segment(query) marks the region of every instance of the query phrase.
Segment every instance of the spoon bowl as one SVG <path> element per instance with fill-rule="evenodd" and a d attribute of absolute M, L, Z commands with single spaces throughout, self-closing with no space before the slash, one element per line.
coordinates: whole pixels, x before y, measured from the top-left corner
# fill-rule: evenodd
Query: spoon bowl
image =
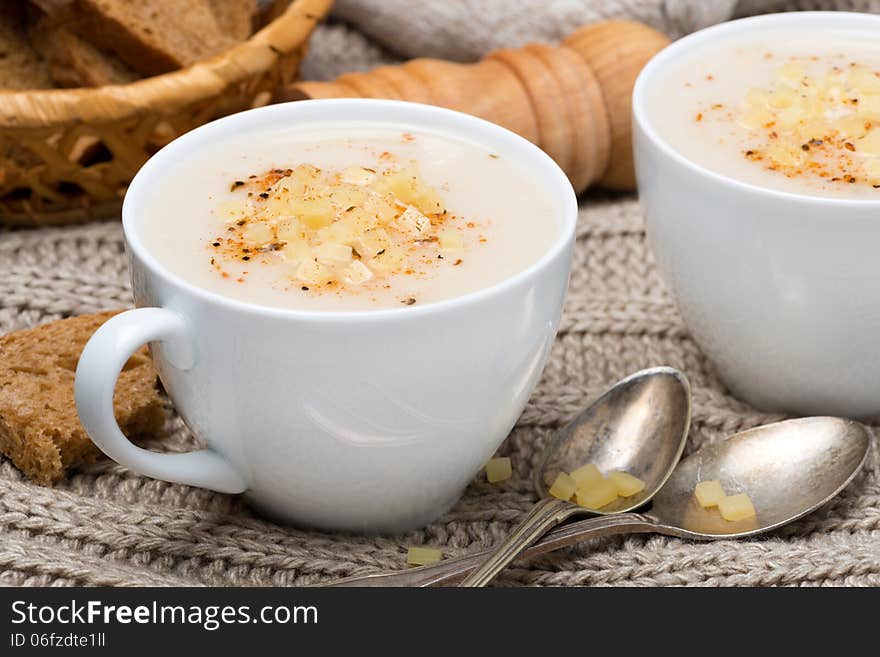
<path fill-rule="evenodd" d="M 704 446 L 680 462 L 653 500 L 652 508 L 646 513 L 620 513 L 597 516 L 565 524 L 552 530 L 511 558 L 519 556 L 532 557 L 601 536 L 637 533 L 656 533 L 693 540 L 714 540 L 747 537 L 771 531 L 810 513 L 829 501 L 853 480 L 864 465 L 870 452 L 871 438 L 867 428 L 854 421 L 828 417 L 817 417 L 784 421 L 747 430 L 715 444 Z M 488 550 L 406 571 L 346 579 L 333 584 L 340 586 L 432 586 L 477 572 L 494 553 Z M 716 509 L 702 509 L 694 499 L 693 492 L 697 482 L 715 479 L 720 482 L 728 494 L 746 492 L 754 502 L 756 518 L 737 522 L 724 521 Z"/>
<path fill-rule="evenodd" d="M 641 507 L 657 493 L 667 480 L 681 457 L 691 419 L 690 389 L 688 381 L 680 371 L 670 367 L 657 367 L 638 372 L 617 383 L 554 435 L 543 452 L 542 463 L 534 474 L 534 484 L 539 497 L 549 497 L 548 489 L 560 472 L 569 473 L 583 465 L 593 463 L 603 472 L 624 471 L 643 480 L 646 488 L 629 498 L 621 497 L 601 509 L 589 511 L 600 515 L 625 512 Z"/>
<path fill-rule="evenodd" d="M 681 461 L 663 487 L 653 499 L 652 508 L 646 515 L 666 525 L 683 530 L 700 539 L 745 537 L 777 528 L 811 512 L 835 496 L 853 479 L 864 463 L 869 453 L 870 437 L 867 429 L 857 422 L 833 417 L 811 417 L 780 422 L 744 431 L 716 444 L 705 446 Z M 755 518 L 734 522 L 724 521 L 716 509 L 703 509 L 695 500 L 693 492 L 697 482 L 717 479 L 728 495 L 744 492 L 748 494 L 756 510 Z"/>
<path fill-rule="evenodd" d="M 538 495 L 543 498 L 479 568 L 460 584 L 467 587 L 484 586 L 521 552 L 555 526 L 576 515 L 617 515 L 646 504 L 670 476 L 682 453 L 689 429 L 691 416 L 690 384 L 682 373 L 670 367 L 657 367 L 638 372 L 620 381 L 597 399 L 555 435 L 544 450 L 542 463 L 534 482 Z M 602 471 L 620 470 L 641 478 L 646 484 L 641 492 L 623 499 L 619 498 L 599 510 L 587 508 L 550 496 L 548 489 L 559 472 L 569 472 L 592 462 Z"/>

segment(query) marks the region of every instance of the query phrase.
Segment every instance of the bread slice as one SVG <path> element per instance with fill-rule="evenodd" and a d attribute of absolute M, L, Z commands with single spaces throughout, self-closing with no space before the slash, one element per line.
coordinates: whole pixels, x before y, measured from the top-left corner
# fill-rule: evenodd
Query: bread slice
<path fill-rule="evenodd" d="M 209 0 L 210 5 L 221 32 L 237 41 L 244 41 L 253 33 L 255 18 L 258 12 L 257 0 Z"/>
<path fill-rule="evenodd" d="M 127 66 L 113 54 L 101 50 L 67 28 L 45 16 L 35 23 L 31 31 L 31 42 L 48 59 L 50 74 L 57 85 L 63 87 L 93 87 L 133 82 L 142 77 Z"/>
<path fill-rule="evenodd" d="M 74 374 L 79 357 L 85 344 L 97 328 L 115 313 L 110 312 L 71 318 L 0 336 L 0 451 L 31 479 L 42 484 L 50 484 L 60 479 L 69 468 L 97 457 L 101 453 L 91 441 L 79 421 L 74 401 Z M 130 436 L 156 436 L 161 432 L 164 422 L 164 405 L 159 391 L 157 373 L 145 348 L 141 348 L 128 362 L 117 381 L 114 404 L 117 419 L 124 433 Z"/>
<path fill-rule="evenodd" d="M 156 75 L 184 67 L 231 47 L 237 39 L 222 33 L 208 0 L 34 0 L 53 19 L 63 24 L 100 49 L 114 53 L 131 68 L 145 75 Z"/>
<path fill-rule="evenodd" d="M 54 86 L 49 71 L 49 65 L 31 45 L 27 38 L 27 8 L 24 1 L 10 0 L 0 0 L 5 3 L 0 18 L 0 90 L 25 90 L 50 88 Z M 0 140 L 0 184 L 9 189 L 15 187 L 21 179 L 21 171 L 40 165 L 40 157 L 15 142 Z"/>
<path fill-rule="evenodd" d="M 31 43 L 48 60 L 50 73 L 56 85 L 64 87 L 91 87 L 115 84 L 125 84 L 140 78 L 139 74 L 128 67 L 111 53 L 100 50 L 67 28 L 63 22 L 44 14 L 31 23 L 29 32 Z"/>
<path fill-rule="evenodd" d="M 27 37 L 27 20 L 25 3 L 17 0 L 2 0 L 3 8 L 0 14 L 0 90 L 20 90 L 50 88 L 54 86 L 47 63 L 31 45 Z"/>

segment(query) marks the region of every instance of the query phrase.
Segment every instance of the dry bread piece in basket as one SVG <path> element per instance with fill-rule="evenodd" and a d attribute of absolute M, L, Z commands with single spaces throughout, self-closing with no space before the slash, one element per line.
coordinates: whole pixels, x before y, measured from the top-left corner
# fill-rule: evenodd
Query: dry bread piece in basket
<path fill-rule="evenodd" d="M 211 5 L 207 0 L 32 0 L 44 11 L 50 19 L 63 25 L 101 49 L 113 53 L 133 69 L 147 75 L 157 75 L 182 68 L 232 47 L 237 39 L 222 30 Z"/>
<path fill-rule="evenodd" d="M 223 33 L 232 36 L 237 42 L 249 37 L 253 30 L 254 25 L 259 13 L 257 0 L 208 0 L 211 6 L 219 27 Z"/>
<path fill-rule="evenodd" d="M 140 75 L 110 53 L 101 50 L 64 26 L 55 24 L 48 16 L 44 16 L 29 26 L 29 36 L 32 43 L 47 61 L 52 80 L 60 87 L 94 87 L 113 84 L 126 84 L 139 79 Z"/>
<path fill-rule="evenodd" d="M 271 22 L 245 41 L 183 69 L 129 83 L 92 88 L 0 91 L 0 225 L 35 225 L 58 224 L 117 216 L 126 186 L 140 166 L 161 147 L 179 135 L 214 118 L 269 102 L 278 87 L 293 81 L 313 27 L 328 11 L 333 0 L 275 0 Z M 242 16 L 250 0 L 202 0 L 210 6 L 227 6 Z M 122 0 L 74 0 L 98 6 Z M 39 0 L 43 3 L 69 4 L 68 0 Z M 217 21 L 228 29 L 231 16 Z"/>
<path fill-rule="evenodd" d="M 25 6 L 12 3 L 3 7 L 3 15 L 0 21 L 0 89 L 31 89 L 50 88 L 54 85 L 46 62 L 27 40 L 27 20 Z"/>

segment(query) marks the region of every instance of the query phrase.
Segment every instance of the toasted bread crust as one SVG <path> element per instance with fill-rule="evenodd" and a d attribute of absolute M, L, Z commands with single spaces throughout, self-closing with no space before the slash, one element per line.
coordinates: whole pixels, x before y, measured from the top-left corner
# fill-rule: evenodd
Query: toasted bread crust
<path fill-rule="evenodd" d="M 223 34 L 211 9 L 206 0 L 72 0 L 53 9 L 51 3 L 44 6 L 52 17 L 62 21 L 70 29 L 101 49 L 113 52 L 131 68 L 145 75 L 155 75 L 185 67 L 228 48 L 235 43 L 236 39 Z"/>
<path fill-rule="evenodd" d="M 77 362 L 86 342 L 100 325 L 115 313 L 109 312 L 72 318 L 0 336 L 0 451 L 31 479 L 42 484 L 50 484 L 60 479 L 69 468 L 96 458 L 101 453 L 88 437 L 78 418 L 74 401 L 74 376 Z M 114 398 L 115 414 L 123 432 L 130 436 L 156 436 L 161 432 L 165 417 L 163 401 L 159 391 L 157 374 L 146 348 L 142 348 L 129 361 L 119 377 Z"/>
<path fill-rule="evenodd" d="M 182 68 L 227 49 L 252 35 L 258 12 L 258 0 L 30 0 L 2 0 L 6 3 L 0 18 L 0 89 L 21 89 L 61 87 L 90 87 L 129 83 L 143 76 L 160 74 Z"/>
<path fill-rule="evenodd" d="M 246 40 L 253 32 L 255 18 L 258 12 L 257 0 L 208 0 L 213 14 L 222 33 L 238 41 Z"/>
<path fill-rule="evenodd" d="M 48 88 L 53 86 L 47 62 L 31 45 L 27 37 L 27 19 L 25 3 L 18 0 L 4 0 L 3 14 L 0 18 L 0 89 L 18 89 L 22 90 Z"/>
<path fill-rule="evenodd" d="M 48 61 L 50 73 L 55 83 L 62 87 L 93 87 L 117 84 L 124 84 L 137 80 L 140 76 L 111 53 L 102 51 L 60 23 L 47 16 L 43 16 L 32 25 L 30 31 L 31 42 L 43 55 Z"/>

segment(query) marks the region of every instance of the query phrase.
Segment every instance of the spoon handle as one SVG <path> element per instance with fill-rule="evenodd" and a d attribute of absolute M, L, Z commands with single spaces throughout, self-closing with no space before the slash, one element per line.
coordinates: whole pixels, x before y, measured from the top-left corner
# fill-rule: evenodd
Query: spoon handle
<path fill-rule="evenodd" d="M 490 556 L 473 572 L 460 583 L 461 587 L 485 587 L 497 574 L 517 557 L 526 548 L 534 543 L 551 529 L 580 510 L 569 502 L 553 498 L 545 498 L 536 504 L 527 516 L 514 530 L 509 537 L 493 550 Z"/>
<path fill-rule="evenodd" d="M 530 558 L 587 540 L 613 534 L 650 532 L 664 529 L 651 519 L 634 513 L 624 513 L 589 518 L 558 527 L 544 535 L 539 542 L 523 550 L 519 557 Z M 394 572 L 352 577 L 335 581 L 322 586 L 341 587 L 428 587 L 455 580 L 473 571 L 493 553 L 490 549 L 425 566 Z"/>

